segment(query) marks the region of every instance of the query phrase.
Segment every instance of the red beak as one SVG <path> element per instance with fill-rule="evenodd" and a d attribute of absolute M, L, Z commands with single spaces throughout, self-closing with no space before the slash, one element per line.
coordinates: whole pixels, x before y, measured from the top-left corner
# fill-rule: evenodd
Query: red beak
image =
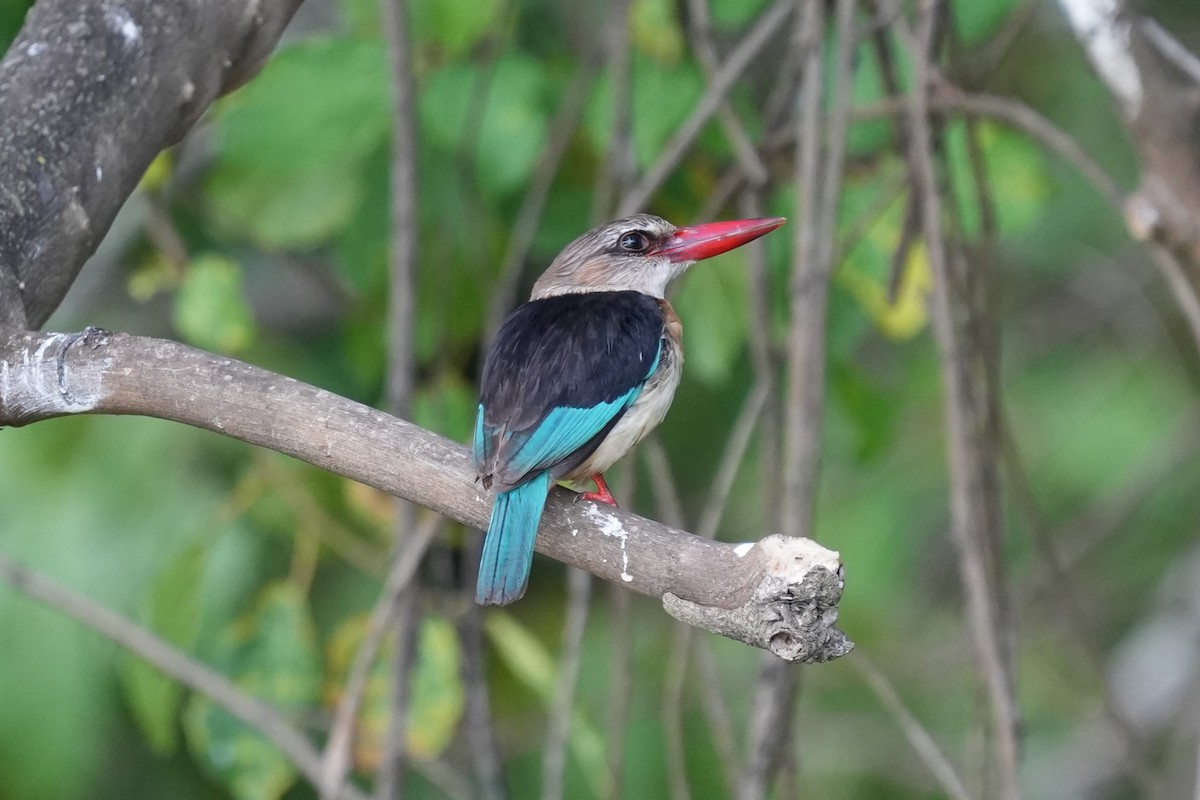
<path fill-rule="evenodd" d="M 706 259 L 729 251 L 756 239 L 784 224 L 785 217 L 715 222 L 678 228 L 666 245 L 659 250 L 659 254 L 668 256 L 672 261 L 692 261 Z"/>

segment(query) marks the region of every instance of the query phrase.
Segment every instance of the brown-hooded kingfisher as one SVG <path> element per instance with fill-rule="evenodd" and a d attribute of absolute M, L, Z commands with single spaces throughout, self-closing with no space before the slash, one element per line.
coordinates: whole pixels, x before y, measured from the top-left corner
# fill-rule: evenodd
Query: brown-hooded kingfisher
<path fill-rule="evenodd" d="M 784 218 L 726 221 L 679 228 L 656 216 L 640 214 L 595 227 L 568 245 L 534 284 L 531 299 L 507 316 L 485 360 L 473 446 L 475 468 L 485 487 L 496 491 L 477 581 L 476 602 L 504 605 L 521 598 L 526 588 L 537 531 L 549 488 L 556 481 L 575 483 L 595 481 L 597 492 L 584 492 L 580 498 L 617 505 L 601 475 L 663 420 L 680 380 L 683 355 L 681 322 L 664 295 L 668 283 L 697 261 L 732 250 L 784 224 Z"/>

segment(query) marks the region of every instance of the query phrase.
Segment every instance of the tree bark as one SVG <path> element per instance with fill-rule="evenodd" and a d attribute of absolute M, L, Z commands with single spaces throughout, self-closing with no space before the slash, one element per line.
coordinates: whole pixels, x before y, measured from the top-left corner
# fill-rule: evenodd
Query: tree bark
<path fill-rule="evenodd" d="M 0 341 L 0 425 L 17 426 L 68 414 L 136 414 L 178 421 L 281 452 L 419 504 L 475 528 L 486 529 L 492 498 L 478 485 L 466 448 L 403 420 L 295 380 L 171 341 L 118 334 L 91 328 L 81 333 L 14 333 Z M 824 661 L 847 653 L 853 645 L 835 625 L 843 581 L 839 556 L 807 540 L 770 537 L 757 544 L 718 543 L 615 509 L 577 500 L 575 493 L 557 489 L 550 494 L 536 547 L 541 553 L 632 590 L 672 601 L 671 611 L 704 628 L 768 650 L 789 661 Z M 692 606 L 707 607 L 701 615 Z"/>
<path fill-rule="evenodd" d="M 0 259 L 0 329 L 39 328 L 59 304 L 81 268 L 102 240 L 119 210 L 156 154 L 182 137 L 218 95 L 239 85 L 260 69 L 301 0 L 123 0 L 119 3 L 90 0 L 40 0 L 30 11 L 23 27 L 0 64 Z"/>

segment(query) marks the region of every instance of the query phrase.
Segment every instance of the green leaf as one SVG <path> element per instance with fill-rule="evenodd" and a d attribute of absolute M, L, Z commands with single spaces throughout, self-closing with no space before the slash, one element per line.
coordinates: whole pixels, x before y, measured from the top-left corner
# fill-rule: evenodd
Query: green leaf
<path fill-rule="evenodd" d="M 306 250 L 325 244 L 348 228 L 360 203 L 362 188 L 357 168 L 341 165 L 325 168 L 314 168 L 296 165 L 292 171 L 277 172 L 219 164 L 206 178 L 205 187 L 214 225 L 221 234 L 231 239 L 247 239 L 266 250 Z"/>
<path fill-rule="evenodd" d="M 1007 18 L 1012 15 L 1018 4 L 1015 0 L 990 0 L 983 2 L 976 0 L 954 0 L 953 5 L 954 18 L 965 44 L 969 46 L 980 44 L 994 33 Z"/>
<path fill-rule="evenodd" d="M 712 386 L 717 386 L 727 379 L 734 365 L 742 355 L 747 334 L 747 302 L 748 284 L 746 256 L 736 251 L 711 261 L 698 264 L 689 271 L 672 302 L 684 324 L 686 347 L 686 368 L 691 375 Z"/>
<path fill-rule="evenodd" d="M 192 647 L 200 630 L 202 618 L 202 585 L 210 554 L 209 539 L 204 539 L 188 547 L 169 563 L 151 588 L 142 617 L 148 627 L 164 640 L 185 651 Z M 173 753 L 178 741 L 176 721 L 182 698 L 182 685 L 140 659 L 128 655 L 120 664 L 120 676 L 132 714 L 152 750 L 161 755 Z"/>
<path fill-rule="evenodd" d="M 380 10 L 378 0 L 341 0 L 339 7 L 343 21 L 353 36 L 365 38 L 379 36 Z"/>
<path fill-rule="evenodd" d="M 357 206 L 350 214 L 337 241 L 337 261 L 340 274 L 359 295 L 385 293 L 389 241 L 391 226 L 390 203 L 390 152 L 381 148 L 366 160 Z M 429 159 L 423 159 L 421 167 L 424 171 L 429 165 Z M 425 203 L 427 199 L 423 193 L 420 202 Z"/>
<path fill-rule="evenodd" d="M 1044 159 L 1040 150 L 1024 137 L 1000 126 L 985 122 L 977 122 L 979 142 L 995 206 L 998 230 L 1002 234 L 1016 233 L 1027 229 L 1043 217 L 1050 194 Z M 952 188 L 963 211 L 963 226 L 969 235 L 977 234 L 980 224 L 979 210 L 975 195 L 974 180 L 967 140 L 967 128 L 965 122 L 957 121 L 948 126 L 946 140 L 949 157 Z"/>
<path fill-rule="evenodd" d="M 419 386 L 413 400 L 413 421 L 420 426 L 459 441 L 466 441 L 471 434 L 476 413 L 477 398 L 475 389 L 458 375 L 446 373 L 434 381 Z"/>
<path fill-rule="evenodd" d="M 837 408 L 845 413 L 854 427 L 856 436 L 855 449 L 858 460 L 864 462 L 881 455 L 893 440 L 898 407 L 896 399 L 890 392 L 874 385 L 867 375 L 856 369 L 852 364 L 836 363 L 830 365 L 831 396 L 835 400 Z"/>
<path fill-rule="evenodd" d="M 418 42 L 436 44 L 447 56 L 454 57 L 465 55 L 500 25 L 499 15 L 503 7 L 503 0 L 419 0 L 400 7 L 410 10 L 412 29 Z"/>
<path fill-rule="evenodd" d="M 544 705 L 549 706 L 552 701 L 557 671 L 550 653 L 531 631 L 506 612 L 492 613 L 486 618 L 485 630 L 490 642 L 500 658 L 521 683 L 538 695 Z M 604 765 L 604 748 L 599 732 L 577 708 L 571 716 L 569 743 L 588 785 L 597 796 L 605 796 L 606 775 Z"/>
<path fill-rule="evenodd" d="M 0 50 L 7 50 L 11 40 L 15 37 L 21 26 L 27 11 L 32 4 L 32 0 L 6 0 L 6 2 L 0 2 Z"/>
<path fill-rule="evenodd" d="M 714 27 L 727 30 L 734 29 L 740 29 L 759 16 L 766 7 L 769 0 L 711 0 L 710 11 Z"/>
<path fill-rule="evenodd" d="M 310 40 L 282 49 L 253 80 L 223 104 L 215 125 L 215 146 L 220 162 L 288 174 L 302 165 L 306 168 L 342 166 L 360 161 L 387 138 L 390 127 L 389 84 L 384 50 L 381 41 L 335 40 Z"/>
<path fill-rule="evenodd" d="M 175 297 L 173 319 L 176 327 L 183 339 L 197 346 L 218 352 L 237 352 L 249 345 L 256 335 L 252 315 L 242 290 L 242 273 L 238 264 L 225 256 L 210 254 L 200 256 L 189 265 L 183 283 Z"/>
<path fill-rule="evenodd" d="M 677 130 L 701 95 L 704 82 L 693 64 L 683 61 L 675 67 L 667 67 L 635 52 L 633 75 L 633 143 L 638 164 L 644 168 L 651 163 L 669 137 Z M 585 115 L 585 127 L 597 154 L 606 152 L 612 129 L 612 88 L 610 76 L 605 76 L 598 84 L 589 102 Z"/>
<path fill-rule="evenodd" d="M 465 693 L 460 677 L 460 654 L 457 634 L 453 625 L 445 618 L 427 615 L 422 620 L 419 636 L 417 657 L 412 678 L 412 704 L 409 711 L 407 738 L 410 751 L 417 759 L 432 759 L 441 755 L 450 744 L 465 708 Z"/>
<path fill-rule="evenodd" d="M 476 159 L 481 187 L 494 194 L 505 194 L 517 189 L 528 179 L 544 147 L 548 122 L 544 102 L 547 79 L 537 63 L 525 57 L 510 54 L 502 57 L 484 73 L 474 66 L 452 64 L 431 74 L 420 97 L 419 110 L 423 131 L 430 140 L 450 152 L 460 152 L 464 146 L 476 145 L 474 152 L 465 154 Z M 479 98 L 486 100 L 483 112 L 478 120 L 471 118 Z"/>
<path fill-rule="evenodd" d="M 264 590 L 252 614 L 229 627 L 223 635 L 218 660 L 219 668 L 242 689 L 292 716 L 308 711 L 318 702 L 320 669 L 313 625 L 302 592 L 291 583 L 277 583 Z M 183 721 L 189 747 L 204 768 L 227 787 L 238 800 L 278 800 L 297 777 L 291 763 L 270 742 L 201 695 L 193 695 Z"/>
<path fill-rule="evenodd" d="M 385 53 L 380 41 L 309 40 L 282 50 L 253 81 L 222 105 L 214 126 L 216 164 L 205 180 L 205 190 L 217 232 L 236 239 L 247 239 L 268 250 L 309 249 L 326 243 L 347 228 L 363 194 L 364 166 L 371 154 L 386 146 L 391 123 Z"/>

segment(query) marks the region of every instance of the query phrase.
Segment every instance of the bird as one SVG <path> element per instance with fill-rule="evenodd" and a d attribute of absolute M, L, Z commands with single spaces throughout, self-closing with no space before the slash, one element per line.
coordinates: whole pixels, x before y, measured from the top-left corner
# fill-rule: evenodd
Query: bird
<path fill-rule="evenodd" d="M 537 532 L 549 490 L 556 481 L 578 486 L 594 482 L 597 491 L 584 491 L 576 499 L 616 505 L 602 474 L 663 420 L 679 383 L 683 360 L 682 323 L 665 296 L 667 285 L 698 261 L 732 250 L 781 226 L 785 218 L 744 219 L 677 227 L 656 215 L 638 214 L 597 226 L 568 244 L 535 282 L 530 299 L 511 312 L 502 323 L 484 360 L 472 451 L 478 481 L 495 495 L 477 579 L 476 602 L 482 605 L 507 605 L 524 596 Z"/>

